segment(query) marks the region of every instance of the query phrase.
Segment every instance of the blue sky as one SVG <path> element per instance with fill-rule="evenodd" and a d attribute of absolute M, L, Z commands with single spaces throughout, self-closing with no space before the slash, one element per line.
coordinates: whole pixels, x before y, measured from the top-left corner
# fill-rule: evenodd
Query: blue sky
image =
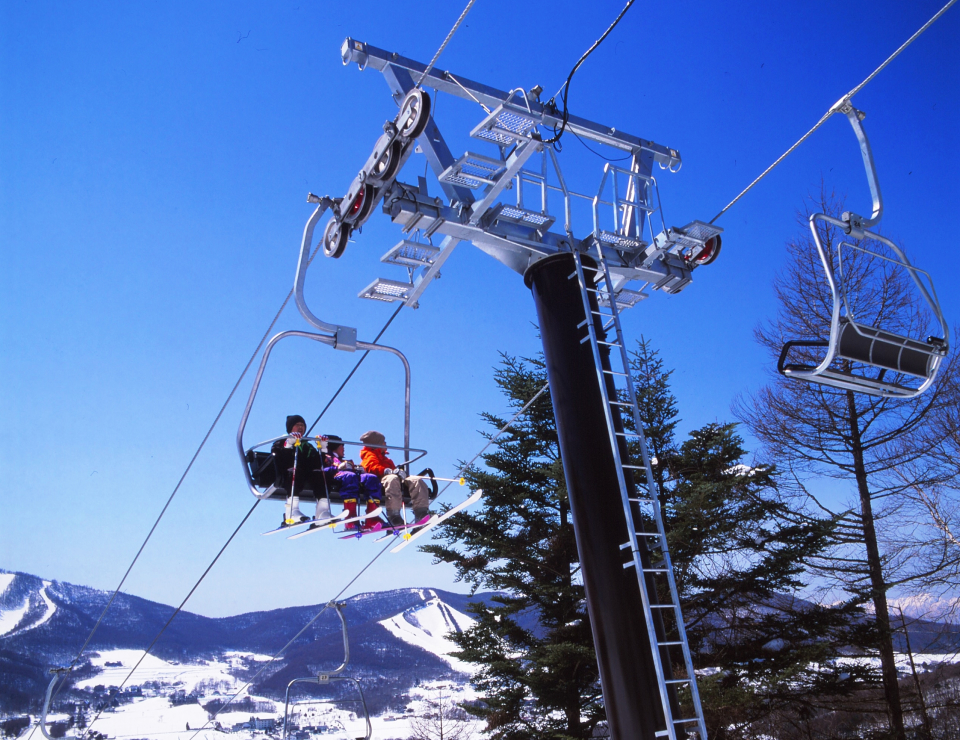
<path fill-rule="evenodd" d="M 0 500 L 0 567 L 110 589 L 116 585 L 292 283 L 308 192 L 341 196 L 395 109 L 380 73 L 340 65 L 339 44 L 348 36 L 427 62 L 459 14 L 462 3 L 245 3 L 5 3 L 0 10 L 0 243 L 6 280 L 0 299 L 0 459 L 8 488 Z M 571 112 L 680 150 L 684 163 L 679 174 L 657 173 L 667 223 L 708 220 L 941 7 L 940 2 L 847 2 L 637 3 L 573 79 Z M 846 119 L 835 117 L 717 223 L 725 228 L 723 255 L 678 296 L 657 295 L 623 317 L 627 337 L 649 336 L 674 373 L 684 430 L 731 417 L 730 401 L 766 382 L 772 363 L 751 338 L 755 325 L 776 312 L 771 287 L 804 197 L 824 185 L 848 196 L 853 209 L 868 211 L 868 192 L 855 140 Z M 436 472 L 448 475 L 482 446 L 480 411 L 505 409 L 490 376 L 501 352 L 530 355 L 537 351 L 534 306 L 519 277 L 469 245 L 461 245 L 415 310 L 404 309 L 383 340 L 404 350 L 413 365 L 413 445 L 427 449 Z M 886 206 L 882 231 L 903 243 L 914 262 L 932 271 L 948 321 L 960 320 L 960 258 L 953 248 L 960 122 L 960 11 L 954 8 L 857 96 L 877 162 Z M 437 66 L 503 89 L 541 85 L 550 94 L 623 6 L 620 0 L 550 4 L 479 0 Z M 262 504 L 187 606 L 212 616 L 328 600 L 380 547 L 317 535 L 293 542 L 258 535 L 280 519 L 278 504 Z M 178 604 L 252 503 L 232 444 L 250 379 L 245 380 L 124 589 L 163 602 Z M 317 259 L 308 279 L 308 299 L 321 318 L 358 327 L 361 340 L 371 340 L 394 309 L 355 297 L 375 276 L 401 278 L 378 260 L 402 236 L 379 211 L 340 261 Z M 315 418 L 356 357 L 290 341 L 275 352 L 250 424 L 249 440 L 277 435 L 288 412 Z M 371 357 L 318 429 L 354 439 L 371 427 L 399 440 L 401 405 L 396 361 Z M 382 558 L 351 592 L 418 585 L 460 589 L 449 570 L 412 549 Z M 443 96 L 435 117 L 455 153 L 483 148 L 467 136 L 484 114 L 474 105 Z M 567 136 L 560 162 L 573 189 L 595 192 L 603 163 Z M 291 305 L 276 328 L 307 328 Z M 399 178 L 414 181 L 425 164 L 416 154 Z"/>

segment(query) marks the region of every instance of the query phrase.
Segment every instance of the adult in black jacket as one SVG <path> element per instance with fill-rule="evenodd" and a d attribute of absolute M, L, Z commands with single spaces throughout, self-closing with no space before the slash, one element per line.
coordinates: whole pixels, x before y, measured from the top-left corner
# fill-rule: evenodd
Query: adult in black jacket
<path fill-rule="evenodd" d="M 322 468 L 322 458 L 320 452 L 303 437 L 306 432 L 306 423 L 301 415 L 289 415 L 286 420 L 286 429 L 289 436 L 274 443 L 271 450 L 275 456 L 278 475 L 278 485 L 288 493 L 287 508 L 284 519 L 284 524 L 294 524 L 310 519 L 299 510 L 299 499 L 301 495 L 308 498 L 317 497 L 317 520 L 325 512 L 329 516 L 328 496 Z M 322 508 L 321 501 L 326 505 Z M 292 497 L 289 496 L 292 487 Z"/>

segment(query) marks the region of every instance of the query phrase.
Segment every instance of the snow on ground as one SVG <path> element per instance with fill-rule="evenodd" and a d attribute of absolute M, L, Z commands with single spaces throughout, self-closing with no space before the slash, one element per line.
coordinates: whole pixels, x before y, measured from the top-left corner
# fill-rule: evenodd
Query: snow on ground
<path fill-rule="evenodd" d="M 116 710 L 103 712 L 91 727 L 98 732 L 103 733 L 112 738 L 151 738 L 162 737 L 166 740 L 189 740 L 196 729 L 207 723 L 207 712 L 198 704 L 189 704 L 173 707 L 165 696 L 141 699 L 122 706 Z M 222 740 L 223 736 L 211 727 L 199 733 L 196 740 Z M 248 714 L 243 717 L 243 721 L 250 719 Z M 194 730 L 187 730 L 187 724 Z"/>
<path fill-rule="evenodd" d="M 947 664 L 960 663 L 960 655 L 954 654 L 924 653 L 913 653 L 913 659 L 918 672 L 929 670 L 940 664 Z M 876 657 L 849 657 L 840 659 L 836 662 L 841 665 L 869 665 L 876 668 L 880 668 L 880 659 Z M 907 675 L 912 673 L 909 655 L 902 653 L 895 653 L 895 660 L 898 671 L 901 675 Z"/>
<path fill-rule="evenodd" d="M 420 595 L 425 599 L 425 603 L 408 609 L 403 613 L 379 622 L 392 634 L 408 643 L 435 654 L 449 663 L 454 670 L 469 674 L 474 671 L 471 665 L 449 655 L 449 653 L 459 649 L 447 636 L 450 632 L 463 631 L 472 626 L 475 620 L 453 609 L 439 599 L 434 592 L 428 591 Z"/>
<path fill-rule="evenodd" d="M 238 682 L 228 671 L 233 666 L 229 663 L 217 662 L 203 662 L 195 664 L 179 664 L 169 662 L 148 654 L 126 684 L 130 686 L 141 685 L 149 680 L 177 686 L 189 694 L 202 682 L 224 682 L 228 686 L 235 686 Z M 103 668 L 102 672 L 91 678 L 76 683 L 78 688 L 91 688 L 97 685 L 112 686 L 120 686 L 127 676 L 143 655 L 141 650 L 115 650 L 101 651 L 98 656 L 91 659 L 92 664 Z M 115 663 L 120 662 L 121 666 L 105 666 L 107 662 Z"/>
<path fill-rule="evenodd" d="M 24 617 L 29 607 L 29 601 L 25 601 L 22 607 L 16 609 L 0 610 L 0 636 L 5 635 L 15 629 L 17 625 Z"/>
<path fill-rule="evenodd" d="M 47 588 L 51 585 L 51 581 L 43 581 L 43 587 L 39 593 L 46 605 L 47 609 L 44 615 L 40 620 L 29 627 L 30 629 L 34 629 L 40 626 L 50 620 L 56 611 L 57 607 L 54 602 L 50 599 L 47 593 Z"/>
<path fill-rule="evenodd" d="M 12 573 L 0 573 L 0 597 L 5 592 L 12 582 L 15 579 L 16 575 Z"/>

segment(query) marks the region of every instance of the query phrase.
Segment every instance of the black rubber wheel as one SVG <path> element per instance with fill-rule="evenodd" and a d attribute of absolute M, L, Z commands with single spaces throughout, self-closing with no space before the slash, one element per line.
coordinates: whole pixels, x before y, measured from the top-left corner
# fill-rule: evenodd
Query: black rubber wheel
<path fill-rule="evenodd" d="M 350 231 L 349 227 L 345 224 L 337 222 L 336 218 L 331 218 L 325 227 L 322 239 L 323 250 L 325 255 L 332 258 L 339 258 L 343 253 L 346 247 L 348 240 Z"/>
<path fill-rule="evenodd" d="M 400 113 L 398 117 L 398 127 L 401 135 L 408 138 L 416 138 L 422 134 L 430 118 L 431 102 L 429 97 L 422 89 L 415 89 L 410 91 L 402 102 Z"/>
<path fill-rule="evenodd" d="M 381 155 L 374 165 L 372 169 L 368 174 L 368 182 L 379 184 L 389 182 L 395 178 L 399 170 L 402 153 L 402 146 L 400 142 L 395 140 L 391 143 L 381 150 L 381 143 L 378 141 L 375 151 L 382 151 Z M 381 139 L 387 139 L 386 135 Z"/>

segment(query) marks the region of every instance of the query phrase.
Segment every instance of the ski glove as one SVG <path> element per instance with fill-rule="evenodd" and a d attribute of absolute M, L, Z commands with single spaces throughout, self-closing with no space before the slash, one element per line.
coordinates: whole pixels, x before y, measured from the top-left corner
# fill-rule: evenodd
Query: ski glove
<path fill-rule="evenodd" d="M 283 445 L 287 448 L 291 448 L 300 445 L 300 441 L 303 435 L 297 432 L 292 432 L 287 439 Z"/>

